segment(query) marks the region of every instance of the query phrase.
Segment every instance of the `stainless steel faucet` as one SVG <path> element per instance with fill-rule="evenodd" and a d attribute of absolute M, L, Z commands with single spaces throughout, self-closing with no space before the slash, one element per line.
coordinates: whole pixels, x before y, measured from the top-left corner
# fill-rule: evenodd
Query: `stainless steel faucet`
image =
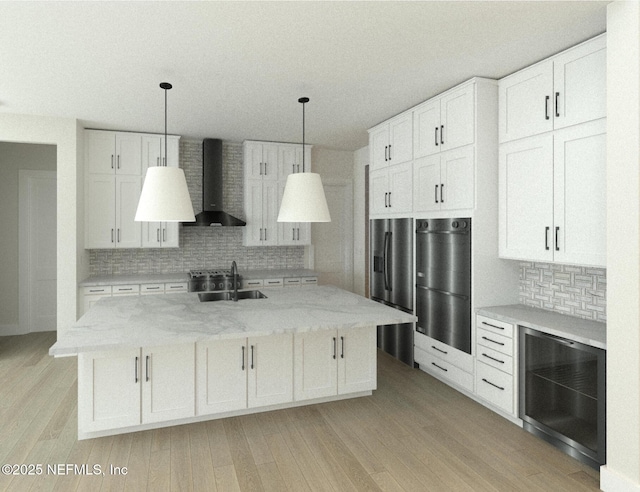
<path fill-rule="evenodd" d="M 238 274 L 237 265 L 235 261 L 232 261 L 231 269 L 231 273 L 233 278 L 233 289 L 232 300 L 235 302 L 239 301 L 238 300 Z"/>

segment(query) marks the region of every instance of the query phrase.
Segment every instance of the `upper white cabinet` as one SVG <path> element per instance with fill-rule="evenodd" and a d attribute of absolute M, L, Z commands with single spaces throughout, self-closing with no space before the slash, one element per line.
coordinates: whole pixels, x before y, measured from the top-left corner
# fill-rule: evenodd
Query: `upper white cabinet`
<path fill-rule="evenodd" d="M 606 36 L 604 34 L 500 80 L 499 87 L 499 138 L 501 143 L 518 139 L 606 117 Z"/>
<path fill-rule="evenodd" d="M 413 109 L 414 147 L 414 158 L 418 158 L 449 150 L 470 144 L 474 142 L 475 127 L 474 120 L 474 83 L 469 83 L 450 91 L 439 97 L 434 98 Z"/>
<path fill-rule="evenodd" d="M 167 247 L 178 247 L 178 223 L 143 223 L 134 221 L 144 176 L 148 167 L 159 165 L 178 166 L 179 146 L 179 137 L 170 136 L 167 145 L 168 156 L 164 156 L 164 136 L 96 130 L 85 130 L 85 160 L 86 164 L 85 183 L 85 249 L 114 248 Z"/>
<path fill-rule="evenodd" d="M 500 256 L 504 258 L 600 266 L 606 266 L 606 119 L 594 121 L 527 138 L 505 143 L 500 146 L 499 160 L 500 192 L 499 212 L 500 216 Z"/>
<path fill-rule="evenodd" d="M 247 223 L 243 230 L 243 242 L 245 246 L 306 245 L 310 244 L 310 224 L 298 223 L 277 223 L 277 217 L 287 178 L 290 174 L 303 172 L 303 154 L 301 145 L 280 143 L 245 141 L 243 146 L 245 179 L 244 180 L 244 201 Z M 304 171 L 308 173 L 311 169 L 311 146 L 306 146 L 304 157 Z"/>
<path fill-rule="evenodd" d="M 413 152 L 412 131 L 413 125 L 411 113 L 407 113 L 396 117 L 370 130 L 370 162 L 373 170 L 381 169 L 389 165 L 398 164 L 409 161 L 413 159 Z"/>
<path fill-rule="evenodd" d="M 155 135 L 142 136 L 142 154 L 143 176 L 146 176 L 146 170 L 150 167 L 162 166 L 179 167 L 179 136 L 168 136 L 165 156 L 165 136 Z M 144 222 L 142 225 L 142 247 L 149 248 L 175 248 L 179 247 L 179 224 L 176 222 Z"/>
<path fill-rule="evenodd" d="M 395 165 L 384 168 L 371 171 L 370 176 L 371 190 L 370 195 L 372 214 L 378 215 L 401 214 L 411 213 L 412 208 L 412 196 L 411 192 L 413 179 L 413 162 L 409 162 L 401 164 Z"/>

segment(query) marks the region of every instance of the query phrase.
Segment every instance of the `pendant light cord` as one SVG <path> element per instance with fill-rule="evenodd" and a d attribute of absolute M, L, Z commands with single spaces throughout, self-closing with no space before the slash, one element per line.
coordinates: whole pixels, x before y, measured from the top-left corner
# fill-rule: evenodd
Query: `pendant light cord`
<path fill-rule="evenodd" d="M 298 103 L 302 103 L 303 107 L 303 120 L 302 125 L 303 133 L 302 137 L 303 153 L 303 168 L 302 172 L 305 172 L 305 156 L 306 152 L 305 137 L 305 104 L 310 101 L 308 97 L 302 97 L 298 99 Z"/>
<path fill-rule="evenodd" d="M 168 163 L 167 152 L 167 88 L 164 89 L 165 97 L 165 143 L 165 165 L 169 164 Z"/>

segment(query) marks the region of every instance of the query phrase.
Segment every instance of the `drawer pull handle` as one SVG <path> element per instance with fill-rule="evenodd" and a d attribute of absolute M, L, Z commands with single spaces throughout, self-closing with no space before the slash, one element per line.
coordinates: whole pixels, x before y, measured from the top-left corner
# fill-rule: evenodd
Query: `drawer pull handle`
<path fill-rule="evenodd" d="M 431 364 L 439 369 L 444 371 L 447 372 L 448 372 L 448 369 L 442 367 L 437 364 L 432 362 Z"/>
<path fill-rule="evenodd" d="M 441 349 L 437 347 L 432 345 L 432 347 L 433 349 L 446 355 L 448 354 L 448 352 Z"/>
<path fill-rule="evenodd" d="M 482 340 L 483 339 L 492 343 L 498 344 L 498 345 L 502 346 L 506 345 L 504 343 L 493 340 L 484 336 L 482 336 Z"/>
<path fill-rule="evenodd" d="M 488 384 L 500 390 L 504 391 L 506 389 L 503 387 L 501 387 L 491 382 L 484 378 L 481 380 Z"/>
<path fill-rule="evenodd" d="M 498 359 L 488 355 L 484 353 L 482 353 L 482 357 L 483 356 L 494 361 L 499 363 L 504 364 L 504 361 Z"/>
<path fill-rule="evenodd" d="M 88 291 L 92 293 L 101 292 L 105 292 L 105 290 L 103 289 L 91 289 Z"/>
<path fill-rule="evenodd" d="M 157 286 L 155 287 L 147 287 L 146 291 L 147 290 L 157 290 L 161 287 L 157 287 Z"/>
<path fill-rule="evenodd" d="M 118 291 L 132 291 L 132 288 L 119 288 Z"/>
<path fill-rule="evenodd" d="M 505 328 L 500 326 L 494 325 L 483 321 L 482 324 L 488 326 L 498 329 L 503 330 L 505 330 Z"/>

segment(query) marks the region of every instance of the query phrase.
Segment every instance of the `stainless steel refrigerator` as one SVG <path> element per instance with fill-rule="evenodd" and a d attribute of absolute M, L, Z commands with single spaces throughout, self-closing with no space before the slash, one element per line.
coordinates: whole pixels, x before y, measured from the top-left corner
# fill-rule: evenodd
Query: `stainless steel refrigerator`
<path fill-rule="evenodd" d="M 371 252 L 370 281 L 370 288 L 371 298 L 376 301 L 405 312 L 413 314 L 413 219 L 405 218 L 401 219 L 375 219 L 370 221 L 370 248 Z M 413 323 L 378 326 L 378 347 L 407 364 L 413 367 Z"/>

